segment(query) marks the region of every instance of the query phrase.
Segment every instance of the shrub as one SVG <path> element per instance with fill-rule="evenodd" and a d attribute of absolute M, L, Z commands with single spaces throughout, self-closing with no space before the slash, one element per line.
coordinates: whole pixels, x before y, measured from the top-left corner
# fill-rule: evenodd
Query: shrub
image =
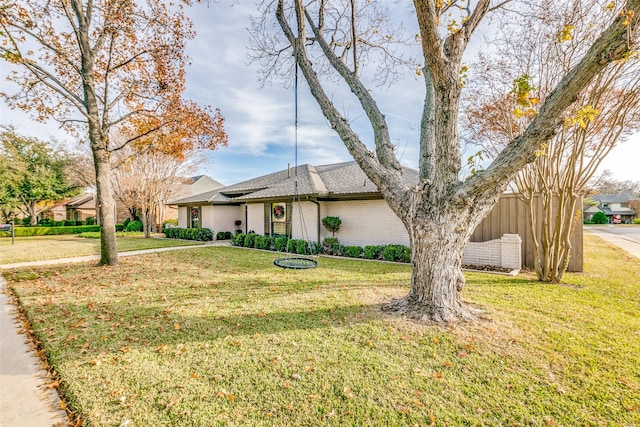
<path fill-rule="evenodd" d="M 228 231 L 226 232 L 225 233 L 225 239 L 228 240 L 233 238 L 234 234 L 232 232 Z"/>
<path fill-rule="evenodd" d="M 310 250 L 311 254 L 316 255 L 317 255 L 323 252 L 323 246 L 318 242 L 312 241 L 314 242 L 309 242 Z"/>
<path fill-rule="evenodd" d="M 244 239 L 243 246 L 249 248 L 253 248 L 255 243 L 256 234 L 254 233 L 249 233 L 245 235 Z"/>
<path fill-rule="evenodd" d="M 125 228 L 124 224 L 116 224 L 116 230 L 117 232 L 121 232 L 125 230 Z"/>
<path fill-rule="evenodd" d="M 50 218 L 46 218 L 42 219 L 37 223 L 41 226 L 46 226 L 51 227 L 49 226 L 54 226 L 54 220 Z"/>
<path fill-rule="evenodd" d="M 27 227 L 31 225 L 31 217 L 29 216 L 22 218 L 21 222 L 24 227 Z M 69 224 L 72 225 L 74 224 Z"/>
<path fill-rule="evenodd" d="M 633 220 L 633 224 L 640 224 L 640 218 L 636 218 L 634 219 Z"/>
<path fill-rule="evenodd" d="M 53 225 L 54 226 L 58 227 L 60 226 L 64 226 L 64 221 L 55 221 Z"/>
<path fill-rule="evenodd" d="M 100 232 L 100 227 L 96 225 L 91 226 L 85 226 L 51 227 L 15 227 L 15 237 L 21 237 L 49 235 L 78 234 L 84 232 Z M 0 237 L 5 236 L 11 236 L 11 232 L 0 232 Z"/>
<path fill-rule="evenodd" d="M 607 217 L 603 212 L 597 212 L 593 215 L 592 220 L 594 224 L 605 224 L 608 222 Z"/>
<path fill-rule="evenodd" d="M 243 246 L 244 244 L 245 234 L 239 233 L 237 233 L 233 241 L 233 244 L 236 246 Z"/>
<path fill-rule="evenodd" d="M 374 259 L 378 260 L 382 259 L 382 252 L 383 246 L 378 246 L 370 245 L 364 247 L 363 257 L 366 259 Z"/>
<path fill-rule="evenodd" d="M 275 250 L 279 252 L 284 252 L 287 248 L 287 246 L 288 238 L 285 236 L 274 237 L 274 246 Z"/>
<path fill-rule="evenodd" d="M 584 220 L 583 224 L 587 225 L 594 224 L 594 222 L 590 220 Z"/>
<path fill-rule="evenodd" d="M 332 237 L 330 238 L 328 237 L 323 240 L 322 245 L 322 252 L 328 255 L 338 255 L 340 251 L 340 246 L 339 239 Z"/>
<path fill-rule="evenodd" d="M 216 240 L 225 240 L 226 235 L 225 232 L 221 231 L 216 234 Z"/>
<path fill-rule="evenodd" d="M 346 246 L 344 249 L 344 256 L 352 258 L 359 258 L 361 257 L 363 252 L 363 248 L 359 246 Z"/>
<path fill-rule="evenodd" d="M 389 261 L 393 261 L 398 262 L 403 260 L 404 246 L 402 245 L 385 245 L 382 251 L 382 256 L 384 260 Z"/>
<path fill-rule="evenodd" d="M 74 226 L 76 225 L 74 220 L 64 220 L 63 222 L 63 226 Z"/>
<path fill-rule="evenodd" d="M 332 237 L 335 237 L 335 231 L 336 233 L 339 229 L 341 225 L 341 219 L 338 217 L 331 216 L 327 216 L 322 219 L 322 224 L 326 229 L 332 233 Z"/>
<path fill-rule="evenodd" d="M 404 246 L 403 249 L 402 253 L 402 257 L 401 262 L 410 263 L 411 261 L 411 248 L 409 247 Z"/>
<path fill-rule="evenodd" d="M 87 226 L 88 225 L 93 225 L 97 222 L 96 221 L 94 217 L 88 217 L 85 222 Z"/>
<path fill-rule="evenodd" d="M 85 222 L 81 220 L 76 220 L 74 225 L 76 226 L 80 226 L 85 225 Z"/>
<path fill-rule="evenodd" d="M 296 239 L 289 239 L 287 243 L 287 248 L 286 252 L 291 253 L 296 253 L 297 241 Z"/>
<path fill-rule="evenodd" d="M 309 246 L 307 242 L 303 240 L 297 240 L 296 243 L 296 253 L 301 255 L 305 255 L 310 254 Z"/>
<path fill-rule="evenodd" d="M 138 232 L 143 231 L 143 225 L 141 221 L 136 220 L 134 221 L 130 221 L 126 226 L 126 231 L 129 232 Z"/>
<path fill-rule="evenodd" d="M 129 223 L 130 221 L 131 223 L 131 219 L 128 216 L 122 223 L 125 228 L 126 228 L 126 227 Z"/>
<path fill-rule="evenodd" d="M 269 236 L 256 236 L 255 241 L 255 248 L 258 249 L 268 250 L 272 250 L 274 246 L 273 238 Z"/>
<path fill-rule="evenodd" d="M 213 240 L 213 235 L 212 231 L 206 228 L 166 228 L 164 231 L 165 236 L 168 238 L 178 238 L 188 240 L 205 241 L 209 241 Z"/>

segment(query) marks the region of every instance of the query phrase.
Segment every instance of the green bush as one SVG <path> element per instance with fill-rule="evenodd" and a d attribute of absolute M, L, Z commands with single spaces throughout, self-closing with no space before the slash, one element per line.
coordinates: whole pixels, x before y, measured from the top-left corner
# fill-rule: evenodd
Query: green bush
<path fill-rule="evenodd" d="M 88 217 L 85 222 L 86 225 L 95 225 L 96 223 L 96 221 L 94 217 Z"/>
<path fill-rule="evenodd" d="M 131 219 L 128 216 L 122 223 L 125 228 L 126 228 L 126 227 L 129 223 L 130 221 L 131 223 Z"/>
<path fill-rule="evenodd" d="M 633 224 L 640 224 L 640 218 L 636 218 L 634 219 L 633 220 Z"/>
<path fill-rule="evenodd" d="M 45 219 L 41 219 L 38 223 L 38 225 L 43 226 L 49 226 L 47 227 L 55 226 L 55 222 L 53 219 L 49 218 L 43 218 Z"/>
<path fill-rule="evenodd" d="M 316 255 L 317 255 L 323 252 L 323 247 L 320 243 L 313 241 L 311 242 L 309 242 L 310 250 L 311 254 Z"/>
<path fill-rule="evenodd" d="M 594 222 L 590 220 L 584 220 L 583 224 L 587 225 L 594 224 Z"/>
<path fill-rule="evenodd" d="M 31 225 L 31 216 L 27 216 L 27 217 L 22 218 L 21 222 L 24 227 L 27 227 Z M 74 224 L 69 224 L 72 225 Z"/>
<path fill-rule="evenodd" d="M 216 234 L 216 240 L 225 240 L 225 236 L 226 236 L 225 232 L 221 231 Z"/>
<path fill-rule="evenodd" d="M 607 216 L 602 212 L 596 212 L 591 219 L 594 224 L 606 224 L 608 221 Z"/>
<path fill-rule="evenodd" d="M 74 226 L 76 225 L 75 220 L 64 220 L 63 222 L 63 226 Z"/>
<path fill-rule="evenodd" d="M 388 261 L 399 262 L 403 262 L 404 252 L 404 245 L 385 245 L 382 251 L 382 256 L 384 260 Z"/>
<path fill-rule="evenodd" d="M 124 224 L 116 224 L 116 231 L 119 232 L 125 231 L 125 227 Z"/>
<path fill-rule="evenodd" d="M 53 226 L 59 227 L 60 226 L 64 226 L 64 221 L 55 221 Z"/>
<path fill-rule="evenodd" d="M 213 240 L 213 235 L 212 231 L 206 228 L 166 228 L 164 231 L 165 236 L 168 238 L 176 238 L 188 240 L 203 241 L 209 241 Z"/>
<path fill-rule="evenodd" d="M 294 239 L 289 239 L 287 243 L 287 248 L 286 252 L 291 253 L 296 253 L 297 244 L 298 240 Z"/>
<path fill-rule="evenodd" d="M 339 217 L 331 216 L 327 216 L 323 218 L 322 219 L 322 224 L 325 228 L 326 229 L 332 233 L 332 237 L 334 237 L 336 232 L 338 231 L 341 225 L 341 220 Z"/>
<path fill-rule="evenodd" d="M 274 244 L 275 250 L 279 252 L 283 252 L 286 251 L 287 247 L 288 238 L 285 236 L 274 237 Z"/>
<path fill-rule="evenodd" d="M 129 232 L 139 232 L 143 231 L 143 225 L 141 221 L 136 220 L 129 222 L 126 226 L 126 231 Z"/>
<path fill-rule="evenodd" d="M 344 256 L 352 258 L 359 258 L 362 256 L 363 252 L 363 248 L 359 246 L 345 246 L 344 251 Z"/>
<path fill-rule="evenodd" d="M 310 254 L 309 246 L 307 242 L 304 240 L 297 240 L 296 243 L 296 253 L 301 255 L 305 255 Z"/>
<path fill-rule="evenodd" d="M 373 259 L 378 260 L 382 259 L 382 251 L 383 247 L 378 245 L 370 245 L 364 247 L 363 257 L 366 259 Z"/>
<path fill-rule="evenodd" d="M 406 246 L 403 246 L 403 249 L 401 262 L 410 263 L 411 263 L 411 248 Z"/>
<path fill-rule="evenodd" d="M 239 233 L 234 237 L 233 244 L 236 246 L 243 246 L 244 244 L 245 234 L 241 233 Z"/>
<path fill-rule="evenodd" d="M 268 236 L 256 236 L 254 245 L 256 249 L 271 250 L 275 247 L 274 240 L 272 237 Z"/>
<path fill-rule="evenodd" d="M 323 240 L 322 247 L 322 253 L 329 255 L 342 255 L 344 252 L 344 246 L 342 246 L 337 238 L 333 237 L 328 237 Z"/>
<path fill-rule="evenodd" d="M 40 227 L 15 227 L 15 237 L 24 237 L 46 235 L 78 234 L 84 232 L 100 231 L 100 226 L 95 225 L 91 226 L 84 226 Z M 11 237 L 11 232 L 0 232 L 0 237 Z"/>
<path fill-rule="evenodd" d="M 244 239 L 243 246 L 249 248 L 253 248 L 255 244 L 256 233 L 249 233 L 245 235 Z"/>

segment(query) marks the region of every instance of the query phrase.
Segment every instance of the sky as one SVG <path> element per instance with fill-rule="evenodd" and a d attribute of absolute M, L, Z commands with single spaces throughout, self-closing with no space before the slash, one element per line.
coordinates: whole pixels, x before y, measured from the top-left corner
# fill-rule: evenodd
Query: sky
<path fill-rule="evenodd" d="M 229 138 L 229 145 L 208 154 L 199 166 L 198 173 L 207 175 L 227 185 L 283 169 L 295 163 L 294 112 L 294 94 L 292 86 L 286 89 L 279 81 L 260 88 L 260 72 L 258 64 L 250 64 L 248 58 L 250 15 L 255 13 L 254 1 L 195 4 L 189 11 L 197 36 L 188 43 L 187 51 L 192 63 L 187 69 L 187 89 L 184 97 L 203 105 L 218 107 L 226 118 L 225 125 Z M 371 86 L 370 90 L 388 121 L 391 136 L 402 164 L 416 169 L 418 148 L 417 143 L 425 84 L 414 74 L 407 76 L 390 88 Z M 299 106 L 297 163 L 318 165 L 352 160 L 344 145 L 326 121 L 301 76 L 298 94 Z M 610 169 L 614 179 L 640 181 L 640 132 L 614 149 L 604 162 L 601 169 Z M 0 124 L 14 124 L 19 133 L 46 140 L 52 137 L 75 145 L 74 139 L 61 131 L 56 123 L 36 124 L 25 112 L 9 110 L 5 103 L 0 102 Z M 336 87 L 331 86 L 330 94 L 365 143 L 371 140 L 370 128 L 355 99 Z M 4 78 L 7 72 L 5 64 L 0 64 L 0 89 L 11 91 Z"/>

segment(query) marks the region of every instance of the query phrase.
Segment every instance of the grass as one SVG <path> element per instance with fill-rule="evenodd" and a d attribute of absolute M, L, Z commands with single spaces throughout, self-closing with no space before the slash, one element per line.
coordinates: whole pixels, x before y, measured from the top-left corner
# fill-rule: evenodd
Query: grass
<path fill-rule="evenodd" d="M 70 407 L 90 426 L 147 425 L 198 426 L 224 425 L 279 426 L 351 425 L 490 426 L 640 426 L 638 395 L 640 387 L 640 271 L 636 258 L 622 256 L 597 237 L 585 236 L 585 274 L 567 274 L 568 286 L 540 285 L 528 274 L 516 278 L 468 273 L 463 298 L 486 310 L 488 319 L 473 323 L 441 327 L 422 325 L 380 313 L 379 304 L 407 292 L 409 266 L 361 261 L 321 258 L 318 269 L 302 271 L 279 270 L 272 265 L 273 254 L 227 247 L 209 247 L 122 259 L 118 267 L 109 268 L 81 265 L 13 271 L 5 275 L 29 317 L 31 327 L 60 378 L 60 389 Z"/>
<path fill-rule="evenodd" d="M 55 259 L 91 255 L 98 255 L 100 251 L 100 238 L 84 238 L 77 235 L 56 235 L 51 236 L 23 237 L 15 238 L 15 245 L 11 244 L 11 238 L 0 238 L 0 265 L 13 263 Z M 117 246 L 119 251 L 130 251 L 175 246 L 197 245 L 202 243 L 183 240 L 171 239 L 145 239 L 142 233 L 117 233 Z M 100 234 L 98 233 L 82 233 L 86 234 Z"/>

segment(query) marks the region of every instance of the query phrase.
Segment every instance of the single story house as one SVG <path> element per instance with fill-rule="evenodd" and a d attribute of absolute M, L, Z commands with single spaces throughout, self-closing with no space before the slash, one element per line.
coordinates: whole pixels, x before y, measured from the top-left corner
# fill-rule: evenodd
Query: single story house
<path fill-rule="evenodd" d="M 253 231 L 258 234 L 271 235 L 286 235 L 292 238 L 318 242 L 333 235 L 320 224 L 323 217 L 330 216 L 339 216 L 342 224 L 336 235 L 344 245 L 369 245 L 398 244 L 409 245 L 409 236 L 402 222 L 388 206 L 375 185 L 370 181 L 356 163 L 352 162 L 315 166 L 307 164 L 287 169 L 203 193 L 171 201 L 170 204 L 178 206 L 178 226 L 182 228 L 205 227 L 214 231 L 247 232 Z M 404 178 L 409 185 L 418 181 L 418 172 L 405 167 Z"/>
<path fill-rule="evenodd" d="M 594 214 L 598 212 L 603 212 L 607 217 L 609 223 L 632 223 L 637 214 L 634 208 L 635 202 L 640 201 L 634 194 L 628 191 L 623 191 L 617 194 L 598 194 L 590 196 L 591 199 L 599 203 L 597 206 L 592 206 L 584 208 L 584 220 L 591 220 Z"/>

